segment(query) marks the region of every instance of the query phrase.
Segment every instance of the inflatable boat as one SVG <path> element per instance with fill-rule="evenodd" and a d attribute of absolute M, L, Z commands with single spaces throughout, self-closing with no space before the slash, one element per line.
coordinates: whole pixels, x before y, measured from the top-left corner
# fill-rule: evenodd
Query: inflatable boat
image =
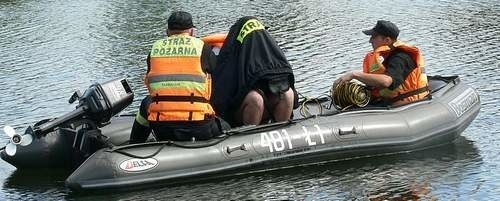
<path fill-rule="evenodd" d="M 11 128 L 4 129 L 11 138 L 10 142 L 0 154 L 2 159 L 17 167 L 19 171 L 31 168 L 66 168 L 73 170 L 64 183 L 74 191 L 88 190 L 141 188 L 152 185 L 166 185 L 221 177 L 343 160 L 422 150 L 450 143 L 473 121 L 480 109 L 480 98 L 474 89 L 460 81 L 458 77 L 428 76 L 432 95 L 430 99 L 396 107 L 369 107 L 338 110 L 331 106 L 331 97 L 303 100 L 299 108 L 294 111 L 294 118 L 286 122 L 276 122 L 263 125 L 232 128 L 216 138 L 208 141 L 192 141 L 182 142 L 166 141 L 156 142 L 152 137 L 148 142 L 141 144 L 127 144 L 134 116 L 130 115 L 115 116 L 132 102 L 133 94 L 125 79 L 120 79 L 93 85 L 83 93 L 75 93 L 72 97 L 73 101 L 80 100 L 76 110 L 59 118 L 44 120 L 27 129 L 24 134 L 18 134 Z"/>

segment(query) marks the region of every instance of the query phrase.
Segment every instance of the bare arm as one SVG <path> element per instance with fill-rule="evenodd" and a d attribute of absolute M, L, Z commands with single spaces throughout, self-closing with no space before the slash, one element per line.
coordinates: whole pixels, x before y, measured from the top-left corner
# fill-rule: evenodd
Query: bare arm
<path fill-rule="evenodd" d="M 370 86 L 378 88 L 385 88 L 391 85 L 392 81 L 393 81 L 391 77 L 387 75 L 383 74 L 371 74 L 365 73 L 361 71 L 352 71 L 343 75 L 334 82 L 336 83 L 334 84 L 347 82 L 353 79 L 359 80 L 368 86 Z"/>

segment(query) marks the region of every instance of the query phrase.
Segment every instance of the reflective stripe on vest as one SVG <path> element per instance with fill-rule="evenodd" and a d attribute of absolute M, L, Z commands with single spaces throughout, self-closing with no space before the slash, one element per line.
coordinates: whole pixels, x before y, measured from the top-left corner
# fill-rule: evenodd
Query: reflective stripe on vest
<path fill-rule="evenodd" d="M 214 112 L 208 101 L 210 97 L 211 89 L 211 82 L 209 77 L 203 72 L 201 62 L 201 55 L 204 42 L 198 39 L 187 35 L 174 35 L 165 39 L 156 41 L 153 45 L 150 57 L 150 70 L 146 77 L 145 81 L 152 99 L 152 101 L 148 108 L 148 121 L 196 121 L 203 120 L 208 116 L 213 116 Z"/>
<path fill-rule="evenodd" d="M 366 55 L 363 64 L 363 70 L 365 73 L 378 74 L 385 74 L 386 70 L 385 66 L 383 65 L 384 59 L 388 57 L 394 49 L 402 50 L 410 55 L 417 65 L 400 86 L 393 90 L 388 88 L 380 89 L 371 89 L 373 99 L 383 99 L 388 102 L 393 103 L 406 103 L 411 102 L 425 98 L 429 94 L 427 77 L 425 73 L 423 57 L 419 49 L 413 46 L 407 45 L 399 41 L 397 41 L 393 44 L 394 48 L 387 46 L 382 46 L 371 52 Z M 414 93 L 417 94 L 410 95 Z"/>

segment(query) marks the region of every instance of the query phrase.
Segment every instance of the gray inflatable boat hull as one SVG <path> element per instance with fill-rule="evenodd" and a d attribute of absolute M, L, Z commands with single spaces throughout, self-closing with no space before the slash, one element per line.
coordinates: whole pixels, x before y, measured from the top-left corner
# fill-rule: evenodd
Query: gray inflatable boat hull
<path fill-rule="evenodd" d="M 72 190 L 88 190 L 143 187 L 148 185 L 169 184 L 254 172 L 354 158 L 414 151 L 451 143 L 476 117 L 480 109 L 480 99 L 475 90 L 456 78 L 448 83 L 440 84 L 438 80 L 434 81 L 432 99 L 394 108 L 375 108 L 340 112 L 323 108 L 319 110 L 316 103 L 309 105 L 311 115 L 306 118 L 298 118 L 294 121 L 253 127 L 244 127 L 233 130 L 220 138 L 205 142 L 155 142 L 136 145 L 129 145 L 100 149 L 88 158 L 67 178 L 66 185 Z M 110 137 L 110 141 L 118 145 L 127 140 L 133 120 L 132 116 L 115 118 L 110 125 L 102 129 L 102 133 Z M 301 117 L 297 112 L 294 117 Z"/>

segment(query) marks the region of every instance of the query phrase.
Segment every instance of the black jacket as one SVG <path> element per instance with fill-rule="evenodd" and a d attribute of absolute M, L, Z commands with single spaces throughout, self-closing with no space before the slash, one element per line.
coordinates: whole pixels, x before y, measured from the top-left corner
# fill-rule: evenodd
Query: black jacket
<path fill-rule="evenodd" d="M 279 77 L 287 76 L 289 80 L 289 85 L 294 89 L 294 78 L 291 66 L 287 60 L 284 54 L 275 41 L 265 29 L 256 30 L 248 34 L 241 43 L 237 39 L 244 24 L 251 19 L 257 19 L 254 17 L 242 17 L 232 26 L 218 56 L 216 68 L 212 73 L 213 83 L 213 90 L 211 99 L 212 105 L 218 115 L 231 122 L 235 112 L 240 106 L 244 98 L 250 90 L 256 88 L 256 84 L 263 80 L 267 80 Z"/>

